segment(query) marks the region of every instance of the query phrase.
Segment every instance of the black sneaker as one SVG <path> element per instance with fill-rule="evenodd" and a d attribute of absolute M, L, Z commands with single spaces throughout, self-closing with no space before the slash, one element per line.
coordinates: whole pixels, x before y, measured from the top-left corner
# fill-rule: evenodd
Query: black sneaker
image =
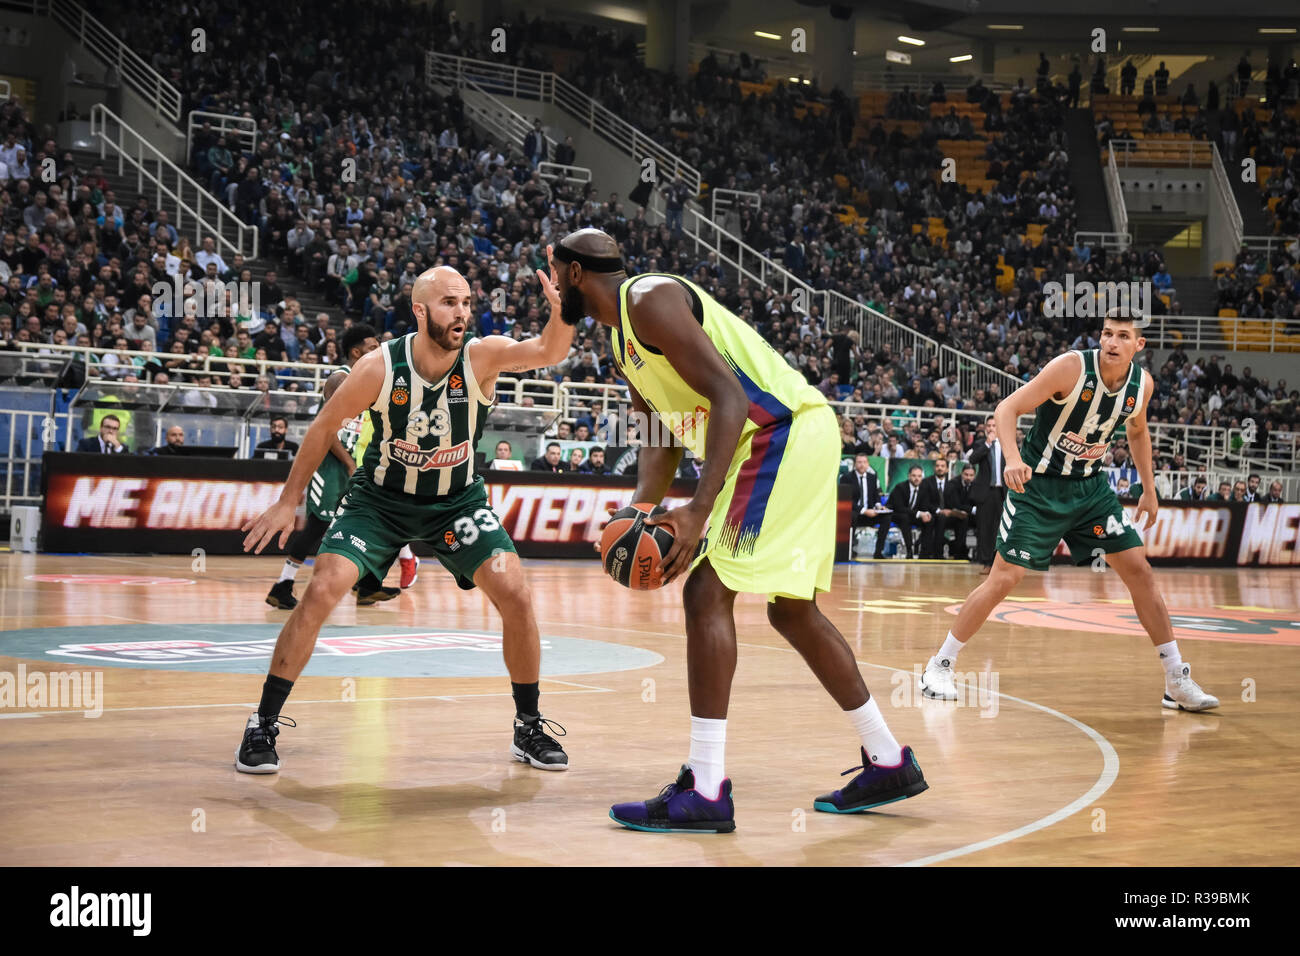
<path fill-rule="evenodd" d="M 357 606 L 368 606 L 395 598 L 401 594 L 401 589 L 394 587 L 381 587 L 374 589 L 363 590 L 354 586 L 353 591 L 356 596 Z"/>
<path fill-rule="evenodd" d="M 530 764 L 535 768 L 552 771 L 563 771 L 568 769 L 568 757 L 559 742 L 545 732 L 544 727 L 557 729 L 560 736 L 567 735 L 565 729 L 553 721 L 537 716 L 524 720 L 516 716 L 514 723 L 514 737 L 510 752 L 515 759 Z"/>
<path fill-rule="evenodd" d="M 280 766 L 275 747 L 275 739 L 279 731 L 278 722 L 294 728 L 297 724 L 290 718 L 279 716 L 264 718 L 255 713 L 248 720 L 241 745 L 237 752 L 235 764 L 237 770 L 246 773 L 264 774 L 278 772 Z"/>
<path fill-rule="evenodd" d="M 282 580 L 275 583 L 270 590 L 265 600 L 272 608 L 291 610 L 297 606 L 298 602 L 293 593 L 293 582 L 288 580 Z"/>
<path fill-rule="evenodd" d="M 814 810 L 836 813 L 856 813 L 914 796 L 926 790 L 928 786 L 910 747 L 904 745 L 900 762 L 897 766 L 889 767 L 872 764 L 864 749 L 860 751 L 864 764 L 843 772 L 841 777 L 859 770 L 863 771 L 844 788 L 818 797 L 814 802 Z"/>

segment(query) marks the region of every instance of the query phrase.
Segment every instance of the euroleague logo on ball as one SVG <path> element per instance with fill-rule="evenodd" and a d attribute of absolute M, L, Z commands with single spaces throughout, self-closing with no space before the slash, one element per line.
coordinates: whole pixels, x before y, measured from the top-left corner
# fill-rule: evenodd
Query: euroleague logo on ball
<path fill-rule="evenodd" d="M 620 561 L 626 561 L 628 554 L 626 547 L 618 547 L 615 553 L 616 558 Z"/>

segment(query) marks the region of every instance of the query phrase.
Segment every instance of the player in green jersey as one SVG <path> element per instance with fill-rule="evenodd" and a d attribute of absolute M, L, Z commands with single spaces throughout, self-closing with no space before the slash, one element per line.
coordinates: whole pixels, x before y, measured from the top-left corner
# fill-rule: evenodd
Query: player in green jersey
<path fill-rule="evenodd" d="M 388 342 L 359 360 L 307 432 L 279 501 L 245 526 L 245 551 L 260 550 L 277 537 L 282 548 L 294 525 L 294 511 L 340 424 L 368 410 L 375 433 L 324 537 L 309 586 L 279 635 L 257 713 L 249 718 L 235 764 L 242 772 L 271 773 L 280 768 L 275 743 L 282 706 L 310 657 L 323 621 L 361 575 L 385 569 L 408 539 L 426 542 L 463 589 L 481 588 L 502 617 L 504 657 L 517 707 L 511 756 L 540 769 L 566 770 L 568 757 L 546 728 L 564 729 L 543 719 L 538 708 L 540 641 L 530 593 L 513 543 L 488 504 L 485 483 L 474 471 L 474 450 L 493 399 L 497 375 L 554 366 L 569 353 L 574 328 L 561 321 L 547 321 L 541 336 L 520 341 L 494 334 L 466 343 L 465 332 L 472 317 L 470 286 L 456 270 L 443 266 L 425 271 L 412 286 L 412 308 L 419 330 Z M 553 282 L 539 270 L 542 287 L 558 319 L 561 304 Z"/>
<path fill-rule="evenodd" d="M 926 696 L 957 700 L 953 665 L 960 650 L 1022 579 L 1026 569 L 1046 570 L 1058 543 L 1064 539 L 1076 564 L 1086 564 L 1101 556 L 1117 571 L 1130 593 L 1136 614 L 1155 646 L 1165 671 L 1164 708 L 1199 711 L 1217 707 L 1219 702 L 1196 684 L 1180 655 L 1168 612 L 1156 585 L 1140 535 L 1123 510 L 1100 465 L 1117 428 L 1123 425 L 1143 489 L 1135 514 L 1144 531 L 1155 522 L 1158 507 L 1146 410 L 1154 388 L 1151 376 L 1133 361 L 1146 342 L 1131 314 L 1113 312 L 1104 320 L 1099 349 L 1067 352 L 1053 360 L 1030 382 L 999 403 L 994 416 L 998 435 L 1014 436 L 1020 415 L 1036 414 L 1022 453 L 1011 440 L 1004 443 L 1007 496 L 1002 512 L 996 555 L 989 577 L 969 595 L 939 652 L 927 664 L 920 683 Z"/>
<path fill-rule="evenodd" d="M 279 609 L 292 610 L 298 603 L 293 593 L 293 584 L 299 571 L 309 555 L 316 553 L 326 529 L 333 518 L 348 482 L 365 448 L 371 430 L 367 415 L 360 415 L 343 424 L 330 446 L 329 451 L 311 478 L 307 494 L 307 517 L 303 528 L 295 532 L 289 541 L 288 556 L 278 578 L 265 599 L 266 603 Z M 322 408 L 362 356 L 380 347 L 375 331 L 370 325 L 352 325 L 342 336 L 342 352 L 346 362 L 327 378 L 322 389 Z M 354 589 L 358 606 L 367 606 L 396 597 L 401 589 L 382 586 L 384 575 L 367 574 Z M 398 559 L 402 567 L 402 589 L 415 584 L 419 562 L 407 544 L 399 553 Z"/>

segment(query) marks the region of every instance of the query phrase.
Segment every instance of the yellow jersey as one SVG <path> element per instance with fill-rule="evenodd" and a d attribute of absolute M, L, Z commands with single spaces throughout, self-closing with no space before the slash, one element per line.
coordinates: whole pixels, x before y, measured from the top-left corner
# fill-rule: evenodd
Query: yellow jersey
<path fill-rule="evenodd" d="M 710 402 L 688 385 L 660 351 L 637 338 L 628 317 L 627 296 L 633 284 L 651 275 L 663 275 L 680 283 L 687 293 L 696 320 L 741 384 L 750 405 L 736 451 L 747 449 L 749 439 L 760 430 L 791 419 L 802 408 L 827 406 L 826 398 L 816 389 L 747 323 L 730 313 L 699 286 L 678 276 L 649 272 L 624 281 L 618 289 L 619 323 L 613 330 L 613 354 L 621 376 L 631 384 L 668 429 L 701 460 L 705 456 Z"/>

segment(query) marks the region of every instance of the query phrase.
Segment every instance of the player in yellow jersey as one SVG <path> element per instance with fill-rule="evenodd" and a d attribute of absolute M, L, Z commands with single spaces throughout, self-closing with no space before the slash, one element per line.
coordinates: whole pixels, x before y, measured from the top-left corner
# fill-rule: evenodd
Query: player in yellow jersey
<path fill-rule="evenodd" d="M 798 651 L 853 724 L 861 739 L 863 770 L 848 786 L 816 798 L 814 808 L 830 812 L 856 812 L 921 793 L 927 786 L 910 748 L 898 745 L 862 679 L 849 644 L 816 606 L 815 593 L 831 588 L 840 443 L 838 424 L 824 397 L 748 326 L 688 280 L 660 273 L 627 278 L 616 241 L 600 230 L 584 229 L 568 235 L 553 252 L 564 320 L 575 325 L 587 315 L 610 327 L 615 358 L 636 410 L 664 422 L 703 463 L 696 493 L 688 503 L 652 521 L 670 526 L 676 539 L 665 561 L 665 582 L 688 572 L 684 588 L 691 723 L 691 752 L 677 779 L 654 799 L 613 806 L 609 816 L 628 828 L 658 832 L 729 832 L 735 829 L 730 782 L 724 774 L 725 726 L 737 653 L 733 605 L 737 591 L 767 595 L 769 623 Z M 683 447 L 653 447 L 654 427 L 640 453 L 635 502 L 661 502 L 683 456 Z"/>

